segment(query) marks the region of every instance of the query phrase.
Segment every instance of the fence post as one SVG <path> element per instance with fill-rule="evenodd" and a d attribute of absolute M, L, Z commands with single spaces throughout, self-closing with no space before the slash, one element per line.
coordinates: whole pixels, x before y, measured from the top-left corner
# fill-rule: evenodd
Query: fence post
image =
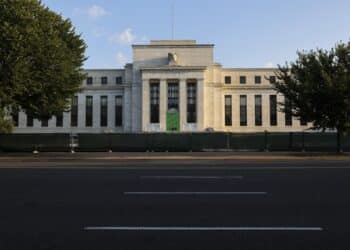
<path fill-rule="evenodd" d="M 193 137 L 192 139 L 193 135 L 191 131 L 189 135 L 190 137 L 190 147 L 189 151 L 192 152 L 193 152 Z"/>
<path fill-rule="evenodd" d="M 226 150 L 229 151 L 230 149 L 230 133 L 228 133 L 230 132 L 226 133 Z"/>
<path fill-rule="evenodd" d="M 265 152 L 268 152 L 269 151 L 268 146 L 268 131 L 265 130 L 264 133 L 264 138 L 265 148 Z"/>

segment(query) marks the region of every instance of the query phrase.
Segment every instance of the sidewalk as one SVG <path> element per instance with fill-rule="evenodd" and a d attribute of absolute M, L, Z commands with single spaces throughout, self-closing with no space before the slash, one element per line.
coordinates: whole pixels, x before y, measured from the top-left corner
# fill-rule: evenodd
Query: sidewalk
<path fill-rule="evenodd" d="M 350 160 L 350 153 L 337 154 L 335 153 L 322 153 L 300 152 L 186 152 L 182 153 L 174 152 L 151 152 L 127 153 L 115 152 L 111 153 L 105 152 L 82 153 L 41 153 L 37 154 L 25 153 L 0 153 L 0 162 L 19 162 L 38 161 L 42 162 L 61 161 L 129 161 L 156 160 L 216 160 L 220 161 L 231 160 L 271 161 L 290 160 L 346 160 Z"/>

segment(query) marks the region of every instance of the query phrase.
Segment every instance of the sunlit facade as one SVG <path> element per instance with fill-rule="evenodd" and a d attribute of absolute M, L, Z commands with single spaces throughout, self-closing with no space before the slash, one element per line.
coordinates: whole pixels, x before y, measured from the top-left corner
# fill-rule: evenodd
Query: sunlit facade
<path fill-rule="evenodd" d="M 292 117 L 289 112 L 281 113 L 278 104 L 286 101 L 282 95 L 276 93 L 271 83 L 276 80 L 274 74 L 275 68 L 224 68 L 219 64 L 214 62 L 214 44 L 198 44 L 192 40 L 157 40 L 145 45 L 133 45 L 133 62 L 127 65 L 122 69 L 95 69 L 85 70 L 88 77 L 82 84 L 83 90 L 75 96 L 72 101 L 71 111 L 46 121 L 39 121 L 21 112 L 14 119 L 16 123 L 15 133 L 130 133 L 153 132 L 192 132 L 215 131 L 238 132 L 260 132 L 264 131 L 279 132 L 301 131 L 309 128 L 307 124 Z"/>

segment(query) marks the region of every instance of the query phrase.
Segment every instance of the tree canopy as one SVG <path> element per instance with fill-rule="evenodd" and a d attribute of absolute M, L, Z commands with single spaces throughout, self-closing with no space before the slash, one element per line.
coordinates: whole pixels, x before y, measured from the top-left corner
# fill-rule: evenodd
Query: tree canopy
<path fill-rule="evenodd" d="M 0 111 L 0 116 L 5 114 L 4 109 L 21 110 L 31 114 L 34 118 L 45 119 L 69 109 L 69 100 L 80 88 L 81 83 L 85 76 L 82 72 L 83 63 L 86 59 L 84 55 L 86 47 L 85 43 L 72 25 L 71 21 L 48 9 L 38 0 L 0 0 Z M 0 119 L 0 127 L 3 124 Z"/>
<path fill-rule="evenodd" d="M 312 123 L 314 129 L 324 130 L 329 129 L 333 129 L 338 131 L 338 150 L 340 150 L 340 138 L 343 133 L 350 131 L 350 43 L 340 43 L 330 50 L 324 50 L 320 49 L 313 51 L 309 51 L 299 52 L 297 60 L 284 66 L 280 66 L 276 73 L 278 80 L 275 84 L 277 91 L 283 94 L 292 105 L 292 115 Z M 284 112 L 288 107 L 282 105 Z"/>

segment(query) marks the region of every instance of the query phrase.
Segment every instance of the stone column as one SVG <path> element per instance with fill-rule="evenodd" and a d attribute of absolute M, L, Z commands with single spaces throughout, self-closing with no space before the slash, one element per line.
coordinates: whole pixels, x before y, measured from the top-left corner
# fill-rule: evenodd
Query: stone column
<path fill-rule="evenodd" d="M 202 79 L 198 79 L 197 82 L 197 131 L 202 131 L 205 129 L 204 126 L 204 102 L 205 104 L 204 95 L 204 80 Z"/>
<path fill-rule="evenodd" d="M 249 92 L 246 94 L 247 98 L 247 128 L 250 129 L 254 129 L 255 127 L 255 96 L 254 94 L 250 94 L 250 92 Z"/>
<path fill-rule="evenodd" d="M 160 108 L 159 106 L 160 112 L 160 131 L 165 132 L 166 130 L 166 121 L 167 103 L 167 83 L 166 79 L 161 79 L 160 82 Z"/>
<path fill-rule="evenodd" d="M 179 109 L 180 115 L 179 113 L 180 123 L 180 131 L 186 131 L 187 117 L 187 86 L 186 79 L 180 79 L 179 84 Z"/>
<path fill-rule="evenodd" d="M 265 93 L 262 94 L 262 126 L 264 130 L 270 130 L 270 104 L 269 100 L 270 98 L 270 94 L 265 92 Z"/>
<path fill-rule="evenodd" d="M 281 112 L 281 105 L 279 105 L 279 103 L 283 103 L 284 101 L 284 96 L 280 94 L 277 94 L 277 125 L 276 129 L 278 130 L 285 127 L 285 113 L 283 112 Z"/>
<path fill-rule="evenodd" d="M 100 128 L 100 101 L 101 103 L 100 98 L 101 100 L 100 94 L 91 95 L 93 96 L 93 126 L 91 127 L 96 128 Z"/>
<path fill-rule="evenodd" d="M 84 128 L 86 125 L 85 118 L 87 117 L 85 116 L 86 110 L 86 95 L 84 94 L 78 94 L 78 121 L 76 129 L 77 128 Z M 92 118 L 95 119 L 95 117 Z"/>
<path fill-rule="evenodd" d="M 146 132 L 149 130 L 148 127 L 150 123 L 150 85 L 149 80 L 143 79 L 142 82 L 142 106 L 141 104 L 142 110 L 142 132 Z"/>
<path fill-rule="evenodd" d="M 107 124 L 109 126 L 107 126 L 109 130 L 113 130 L 115 127 L 115 98 L 116 94 L 108 94 L 108 108 L 107 113 L 108 117 Z"/>

